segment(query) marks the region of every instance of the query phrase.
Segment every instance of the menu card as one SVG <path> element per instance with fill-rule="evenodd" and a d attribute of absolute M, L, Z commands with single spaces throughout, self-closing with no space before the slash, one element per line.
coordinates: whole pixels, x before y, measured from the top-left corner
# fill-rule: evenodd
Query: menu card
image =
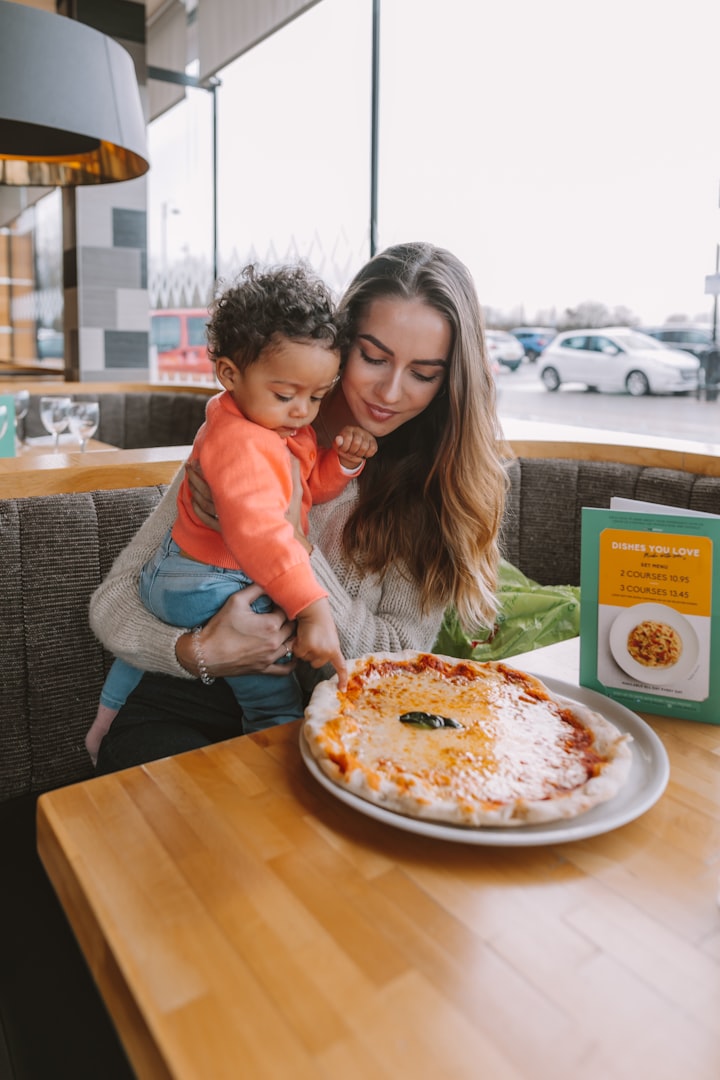
<path fill-rule="evenodd" d="M 582 509 L 580 655 L 580 685 L 591 687 L 635 710 L 720 724 L 720 517 L 652 504 L 614 499 L 610 509 Z"/>
<path fill-rule="evenodd" d="M 14 457 L 16 453 L 14 395 L 0 395 L 0 458 Z"/>

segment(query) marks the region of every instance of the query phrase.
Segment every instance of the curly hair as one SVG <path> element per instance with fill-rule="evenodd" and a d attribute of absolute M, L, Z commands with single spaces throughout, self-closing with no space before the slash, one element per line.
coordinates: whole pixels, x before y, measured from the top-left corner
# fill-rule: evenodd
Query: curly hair
<path fill-rule="evenodd" d="M 233 284 L 215 299 L 209 309 L 210 319 L 207 325 L 208 351 L 213 362 L 225 356 L 241 371 L 257 361 L 263 351 L 278 336 L 299 340 L 325 341 L 327 349 L 345 349 L 344 319 L 338 317 L 332 295 L 321 279 L 301 263 L 297 265 L 259 270 L 255 264 L 247 265 Z"/>

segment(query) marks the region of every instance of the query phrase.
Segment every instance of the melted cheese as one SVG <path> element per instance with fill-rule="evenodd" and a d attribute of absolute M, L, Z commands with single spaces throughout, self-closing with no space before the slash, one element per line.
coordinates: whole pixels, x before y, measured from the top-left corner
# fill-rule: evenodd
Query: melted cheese
<path fill-rule="evenodd" d="M 325 722 L 322 740 L 325 752 L 345 777 L 360 768 L 370 789 L 381 790 L 386 781 L 422 801 L 450 799 L 458 808 L 544 800 L 579 787 L 600 770 L 603 761 L 593 749 L 593 735 L 575 719 L 571 711 L 550 699 L 537 681 L 502 665 L 448 664 L 428 655 L 413 663 L 371 662 L 351 679 L 346 692 L 339 694 L 341 714 Z M 461 722 L 462 728 L 424 729 L 398 721 L 401 714 L 414 711 L 432 712 Z"/>

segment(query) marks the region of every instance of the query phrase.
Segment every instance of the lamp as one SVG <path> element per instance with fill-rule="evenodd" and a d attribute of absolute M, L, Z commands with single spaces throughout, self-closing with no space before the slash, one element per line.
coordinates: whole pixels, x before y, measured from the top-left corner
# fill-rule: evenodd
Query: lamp
<path fill-rule="evenodd" d="M 123 181 L 144 175 L 148 168 L 145 124 L 133 60 L 128 52 L 111 38 L 71 18 L 18 4 L 0 0 L 0 184 L 30 186 L 71 186 Z"/>

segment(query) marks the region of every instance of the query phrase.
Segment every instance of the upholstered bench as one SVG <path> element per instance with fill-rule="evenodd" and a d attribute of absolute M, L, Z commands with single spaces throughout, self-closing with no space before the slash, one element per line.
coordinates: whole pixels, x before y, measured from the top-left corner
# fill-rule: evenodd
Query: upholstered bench
<path fill-rule="evenodd" d="M 203 420 L 209 392 L 186 392 L 151 390 L 143 391 L 113 391 L 93 393 L 68 388 L 67 394 L 77 401 L 92 399 L 100 402 L 100 422 L 95 438 L 118 448 L 130 449 L 191 444 Z M 30 406 L 25 421 L 25 435 L 31 438 L 48 434 L 40 419 L 40 401 L 43 391 L 39 386 L 31 393 Z M 52 395 L 63 393 L 62 389 L 52 389 Z"/>
<path fill-rule="evenodd" d="M 0 564 L 4 568 L 0 590 L 0 684 L 3 708 L 0 717 L 0 802 L 91 776 L 91 768 L 83 747 L 83 736 L 91 720 L 110 659 L 89 630 L 87 616 L 88 600 L 116 557 L 160 499 L 164 487 L 155 486 L 0 500 Z M 504 557 L 540 584 L 579 584 L 581 507 L 608 505 L 612 494 L 720 514 L 720 478 L 679 470 L 609 462 L 521 458 L 508 462 L 510 484 L 502 536 Z"/>

